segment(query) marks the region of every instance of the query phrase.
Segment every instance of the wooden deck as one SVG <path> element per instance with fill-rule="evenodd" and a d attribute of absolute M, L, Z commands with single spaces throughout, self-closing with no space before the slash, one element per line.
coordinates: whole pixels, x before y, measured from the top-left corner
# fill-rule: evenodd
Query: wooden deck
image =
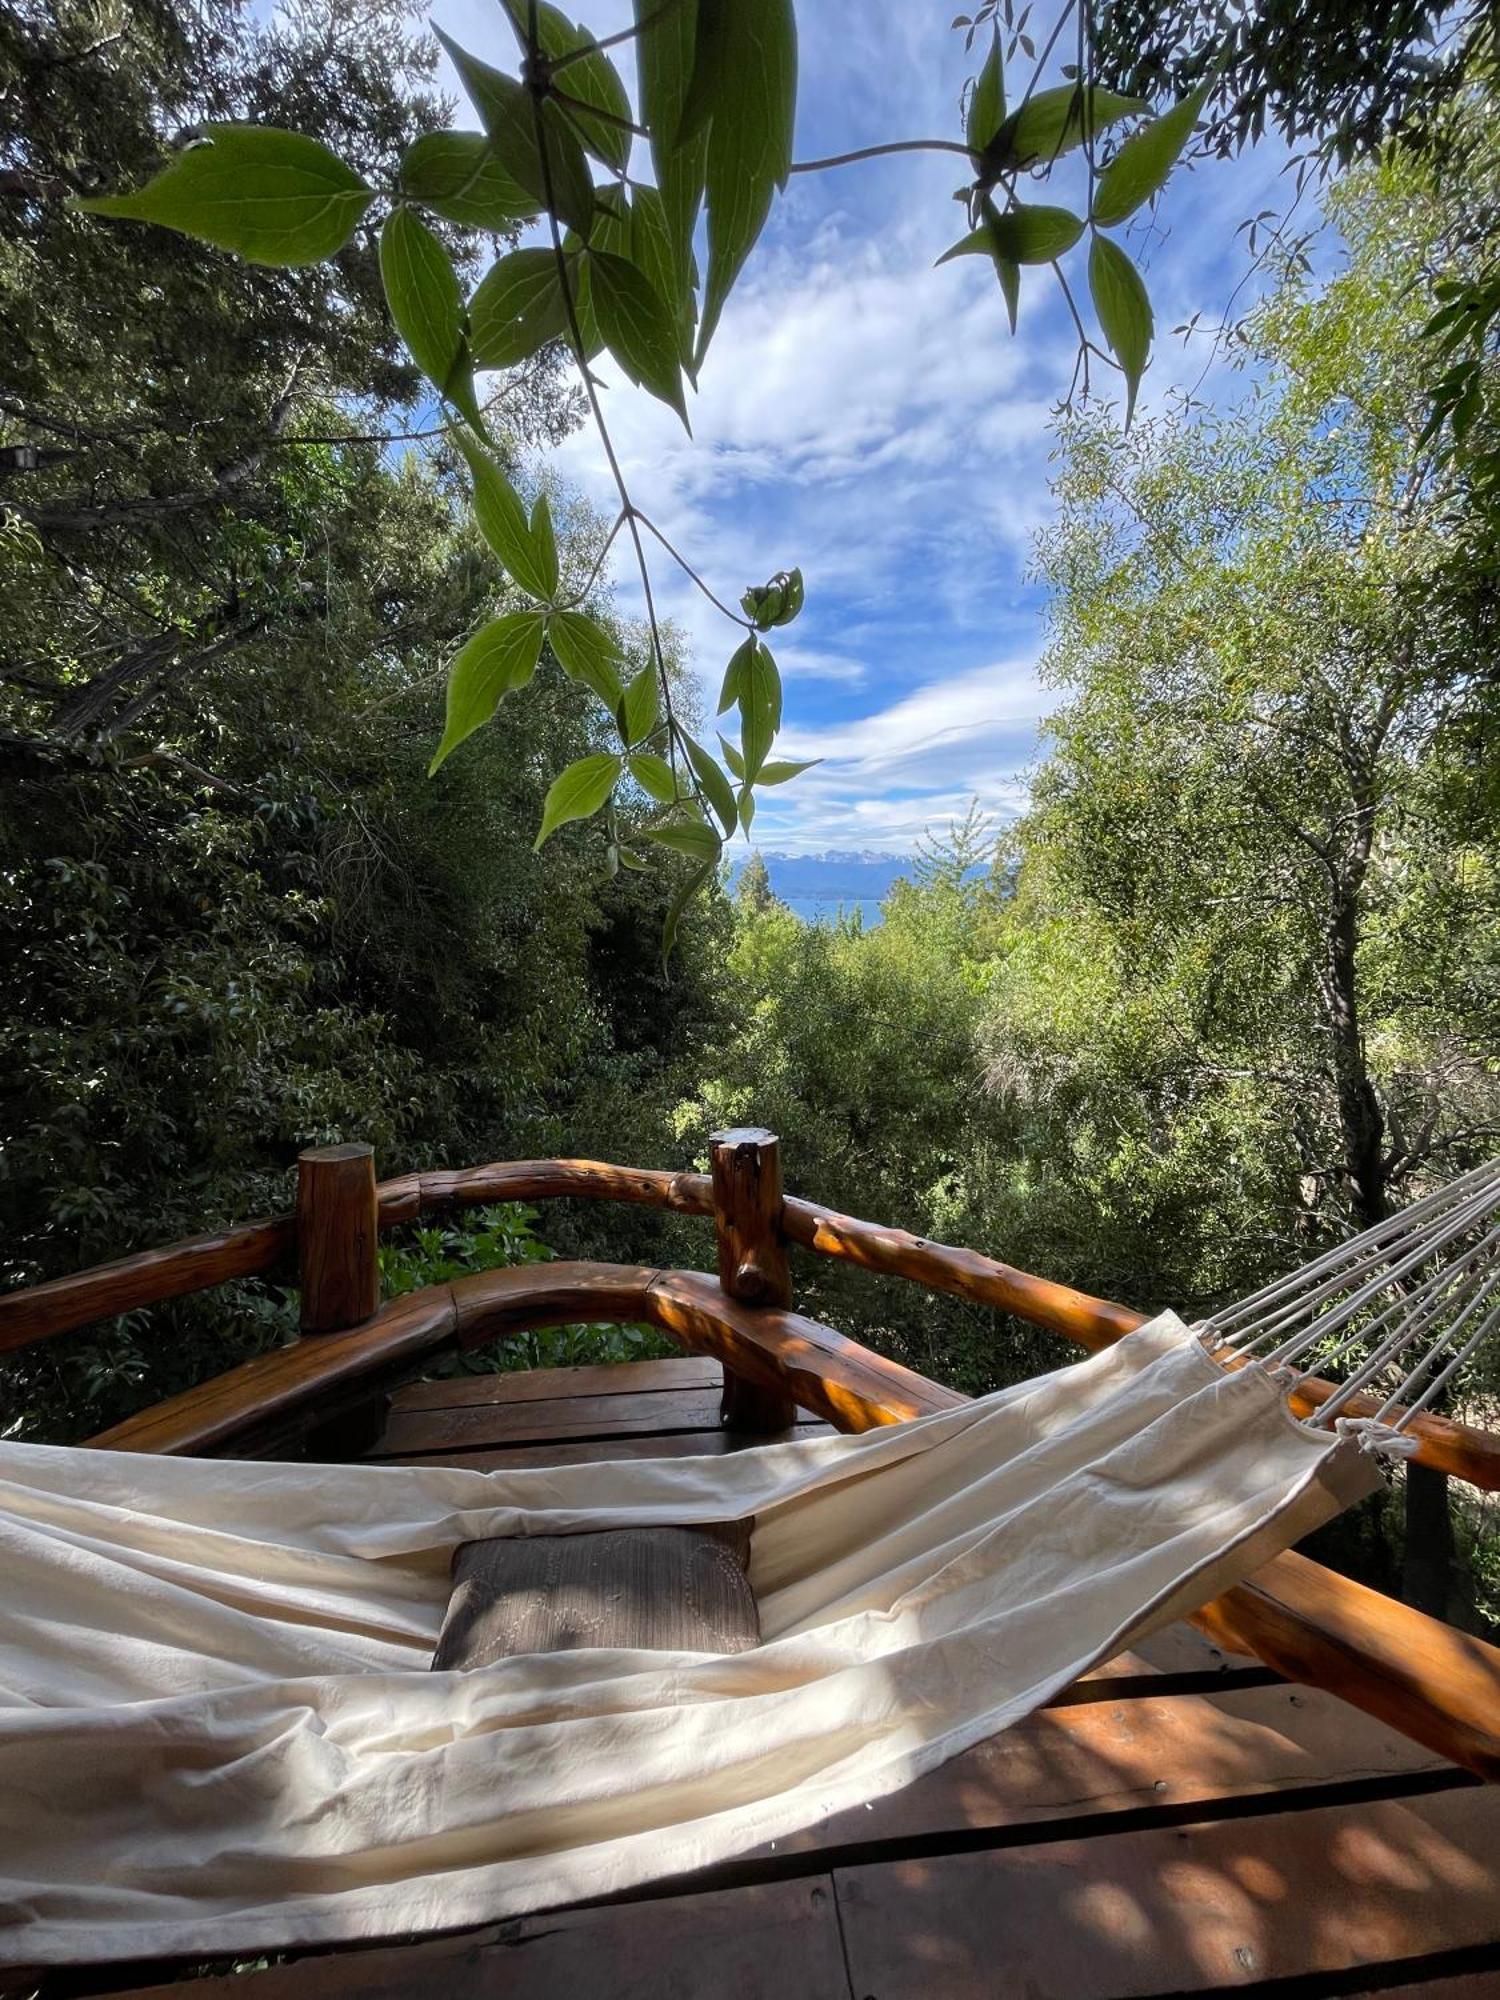
<path fill-rule="evenodd" d="M 1291 1685 L 1178 1625 L 1088 1676 L 1056 1704 L 896 1794 L 705 1872 L 607 1903 L 505 1922 L 439 1939 L 304 1956 L 257 1973 L 200 1979 L 193 1991 L 253 2000 L 369 1994 L 392 2000 L 444 1991 L 507 2000 L 905 2000 L 1122 2000 L 1127 1996 L 1254 1991 L 1307 1997 L 1375 1993 L 1443 2000 L 1500 1998 L 1500 1788 L 1488 1786 L 1323 1691 Z M 692 1358 L 632 1366 L 457 1378 L 397 1391 L 373 1459 L 497 1467 L 735 1450 L 750 1442 L 718 1428 L 719 1364 Z M 178 1983 L 135 1991 L 183 1994 Z"/>

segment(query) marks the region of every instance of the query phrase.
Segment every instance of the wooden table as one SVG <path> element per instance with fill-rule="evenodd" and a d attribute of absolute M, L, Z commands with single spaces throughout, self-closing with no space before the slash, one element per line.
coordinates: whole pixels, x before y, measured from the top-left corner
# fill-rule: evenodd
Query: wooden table
<path fill-rule="evenodd" d="M 1179 1624 L 1090 1675 L 1057 1703 L 892 1796 L 709 1870 L 605 1903 L 508 1921 L 438 1939 L 299 1956 L 259 1973 L 197 1979 L 194 1992 L 241 2000 L 445 1994 L 511 2000 L 806 2000 L 1084 2000 L 1267 1989 L 1267 1999 L 1375 1993 L 1425 2000 L 1500 2000 L 1500 1793 L 1323 1691 L 1292 1685 Z M 737 1450 L 749 1442 L 718 1427 L 719 1364 L 692 1358 L 617 1367 L 460 1377 L 397 1391 L 372 1459 L 500 1467 Z M 100 1989 L 75 1971 L 58 1993 Z M 172 1985 L 133 1989 L 183 1999 L 180 1971 Z M 796 1436 L 826 1428 L 806 1418 Z"/>

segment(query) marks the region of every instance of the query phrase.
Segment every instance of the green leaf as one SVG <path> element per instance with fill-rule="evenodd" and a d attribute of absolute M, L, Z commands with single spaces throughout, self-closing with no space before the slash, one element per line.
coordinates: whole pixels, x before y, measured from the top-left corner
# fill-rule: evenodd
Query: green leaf
<path fill-rule="evenodd" d="M 738 698 L 741 717 L 741 737 L 747 781 L 756 781 L 781 722 L 781 682 L 775 660 L 766 646 L 756 638 L 740 672 Z"/>
<path fill-rule="evenodd" d="M 1147 361 L 1153 332 L 1153 314 L 1145 286 L 1133 262 L 1112 240 L 1095 233 L 1090 253 L 1089 272 L 1091 294 L 1100 326 L 1125 375 L 1127 387 L 1126 428 L 1133 414 L 1138 386 Z"/>
<path fill-rule="evenodd" d="M 651 148 L 655 179 L 672 243 L 678 293 L 686 286 L 690 302 L 694 278 L 693 239 L 704 190 L 707 160 L 707 133 L 701 131 L 684 142 L 679 133 L 694 65 L 698 12 L 696 0 L 675 0 L 675 4 L 662 5 L 659 0 L 634 0 L 637 65 L 643 122 L 652 133 Z"/>
<path fill-rule="evenodd" d="M 593 184 L 579 140 L 564 123 L 555 104 L 543 104 L 540 113 L 541 135 L 545 143 L 547 167 L 545 174 L 538 139 L 538 113 L 535 99 L 519 82 L 469 54 L 437 28 L 432 30 L 451 58 L 505 173 L 546 208 L 549 182 L 552 212 L 587 240 L 592 224 L 594 208 Z"/>
<path fill-rule="evenodd" d="M 689 903 L 713 875 L 716 864 L 716 856 L 714 861 L 706 861 L 691 873 L 678 890 L 669 907 L 663 924 L 662 953 L 663 964 L 668 964 L 675 943 L 681 917 Z"/>
<path fill-rule="evenodd" d="M 724 831 L 725 838 L 732 837 L 736 829 L 737 815 L 733 787 L 709 752 L 684 733 L 682 739 L 690 765 Z"/>
<path fill-rule="evenodd" d="M 1088 90 L 1074 83 L 1040 92 L 1007 118 L 982 156 L 986 176 L 992 180 L 999 172 L 1047 164 L 1077 147 L 1084 139 L 1086 130 L 1096 133 L 1109 124 L 1148 108 L 1144 99 L 1122 96 L 1099 85 Z"/>
<path fill-rule="evenodd" d="M 1065 209 L 1054 206 L 1019 204 L 1010 211 L 995 215 L 989 225 L 997 258 L 1019 265 L 1051 263 L 1074 246 L 1083 232 L 1084 221 Z"/>
<path fill-rule="evenodd" d="M 547 637 L 560 664 L 569 676 L 587 686 L 605 702 L 613 714 L 623 698 L 623 689 L 615 662 L 620 658 L 618 646 L 601 625 L 587 614 L 573 610 L 553 612 L 549 618 Z"/>
<path fill-rule="evenodd" d="M 790 170 L 797 74 L 797 43 L 793 0 L 698 0 L 694 65 L 680 137 L 688 140 L 706 121 L 708 134 L 706 177 L 709 259 L 695 359 L 700 366 L 726 299 L 767 218 L 774 190 L 784 187 Z"/>
<path fill-rule="evenodd" d="M 1013 336 L 1016 332 L 1020 283 L 1020 270 L 1018 265 L 1009 259 L 996 257 L 996 271 L 1006 306 L 1010 331 Z"/>
<path fill-rule="evenodd" d="M 798 762 L 788 761 L 775 761 L 763 763 L 755 782 L 762 786 L 777 786 L 788 782 L 824 761 L 822 758 Z"/>
<path fill-rule="evenodd" d="M 566 307 L 555 253 L 552 249 L 532 248 L 511 252 L 494 263 L 474 294 L 469 306 L 470 342 L 475 365 L 483 370 L 518 366 L 567 331 Z"/>
<path fill-rule="evenodd" d="M 491 455 L 461 433 L 456 438 L 471 473 L 475 516 L 484 539 L 519 585 L 530 594 L 545 601 L 550 598 L 556 588 L 556 558 L 554 549 L 550 565 L 536 539 L 518 494 Z"/>
<path fill-rule="evenodd" d="M 542 822 L 534 846 L 538 851 L 559 825 L 590 817 L 602 808 L 611 795 L 624 767 L 618 755 L 601 753 L 585 757 L 570 764 L 552 783 L 545 798 Z"/>
<path fill-rule="evenodd" d="M 559 559 L 548 498 L 545 493 L 539 493 L 534 503 L 530 523 L 530 538 L 543 574 L 548 578 L 546 590 L 541 594 L 549 600 L 556 594 L 559 577 Z"/>
<path fill-rule="evenodd" d="M 724 714 L 739 698 L 744 666 L 758 642 L 753 633 L 737 650 L 728 664 L 721 687 L 717 713 Z"/>
<path fill-rule="evenodd" d="M 745 776 L 744 762 L 737 748 L 720 734 L 719 740 L 728 768 L 736 778 L 743 780 Z"/>
<path fill-rule="evenodd" d="M 627 759 L 628 768 L 638 784 L 655 800 L 669 804 L 675 803 L 679 795 L 676 779 L 670 765 L 662 758 L 654 753 L 635 751 Z"/>
<path fill-rule="evenodd" d="M 685 266 L 679 264 L 677 247 L 663 198 L 656 188 L 637 188 L 630 211 L 629 256 L 671 311 L 677 332 L 678 358 L 682 365 L 691 369 L 696 318 L 696 304 L 691 256 Z"/>
<path fill-rule="evenodd" d="M 967 255 L 979 255 L 993 258 L 995 254 L 994 240 L 987 222 L 971 231 L 952 245 L 935 261 L 934 269 Z"/>
<path fill-rule="evenodd" d="M 535 670 L 543 638 L 544 618 L 538 611 L 508 613 L 489 622 L 469 639 L 450 664 L 444 734 L 429 767 L 430 777 L 461 742 L 490 719 L 502 695 L 527 683 Z"/>
<path fill-rule="evenodd" d="M 380 272 L 392 318 L 419 368 L 478 430 L 482 424 L 474 394 L 472 368 L 465 332 L 464 302 L 458 279 L 445 247 L 409 208 L 397 207 L 387 219 L 380 237 Z"/>
<path fill-rule="evenodd" d="M 995 228 L 999 213 L 987 202 L 985 217 L 978 227 L 949 248 L 936 262 L 939 266 L 962 256 L 985 255 L 993 262 L 1006 304 L 1011 334 L 1016 330 L 1020 278 L 1019 265 L 1001 252 Z"/>
<path fill-rule="evenodd" d="M 667 304 L 635 265 L 614 254 L 589 252 L 590 298 L 600 335 L 632 381 L 644 387 L 675 410 L 687 422 L 679 362 L 678 326 Z"/>
<path fill-rule="evenodd" d="M 623 738 L 628 746 L 633 746 L 648 737 L 656 726 L 659 712 L 658 686 L 654 663 L 648 661 L 631 680 L 625 690 L 617 720 Z"/>
<path fill-rule="evenodd" d="M 755 800 L 751 787 L 746 784 L 741 786 L 737 795 L 737 801 L 740 823 L 747 834 L 752 824 L 755 811 Z"/>
<path fill-rule="evenodd" d="M 596 50 L 569 63 L 558 74 L 554 87 L 566 97 L 606 113 L 606 117 L 595 117 L 571 103 L 560 107 L 592 153 L 612 169 L 622 173 L 629 162 L 631 109 L 626 90 L 608 56 Z M 536 8 L 536 40 L 543 56 L 555 60 L 595 40 L 594 35 L 574 24 L 549 0 L 540 0 Z M 524 47 L 528 45 L 531 0 L 505 0 Z"/>
<path fill-rule="evenodd" d="M 400 170 L 401 193 L 450 221 L 483 230 L 500 231 L 538 215 L 540 203 L 505 172 L 487 138 L 482 133 L 448 130 L 423 134 L 406 150 Z"/>
<path fill-rule="evenodd" d="M 208 143 L 188 147 L 142 188 L 132 193 L 72 200 L 68 206 L 91 214 L 164 225 L 260 264 L 297 267 L 331 258 L 348 242 L 374 196 L 370 188 L 322 144 L 301 134 L 265 126 L 223 124 L 206 127 Z"/>
<path fill-rule="evenodd" d="M 966 124 L 965 141 L 971 152 L 981 154 L 995 137 L 1005 117 L 1005 92 L 1000 38 L 997 28 L 993 35 L 990 52 L 981 70 L 970 99 Z"/>
<path fill-rule="evenodd" d="M 1096 183 L 1093 206 L 1093 221 L 1106 228 L 1123 222 L 1162 188 L 1185 148 L 1216 78 L 1210 78 L 1172 109 L 1138 129 L 1125 140 Z"/>
<path fill-rule="evenodd" d="M 719 837 L 710 826 L 701 821 L 684 821 L 643 829 L 646 838 L 696 859 L 716 862 L 723 846 Z"/>

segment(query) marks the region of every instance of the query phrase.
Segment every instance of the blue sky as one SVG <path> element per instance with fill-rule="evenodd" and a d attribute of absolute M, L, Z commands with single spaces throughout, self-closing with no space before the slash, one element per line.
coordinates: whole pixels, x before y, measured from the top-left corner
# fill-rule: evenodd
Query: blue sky
<path fill-rule="evenodd" d="M 781 754 L 827 760 L 790 786 L 760 795 L 755 844 L 797 852 L 849 846 L 906 853 L 923 829 L 962 814 L 970 798 L 1002 812 L 1021 805 L 1048 702 L 1035 673 L 1045 639 L 1043 594 L 1025 579 L 1032 536 L 1048 515 L 1049 412 L 1073 371 L 1073 328 L 1049 271 L 1026 273 L 1017 338 L 1011 339 L 992 272 L 972 257 L 935 270 L 934 259 L 964 230 L 957 156 L 908 155 L 792 179 L 727 307 L 690 409 L 694 433 L 605 364 L 606 416 L 633 495 L 727 603 L 780 568 L 801 564 L 808 589 L 802 618 L 772 638 L 786 688 Z M 799 160 L 902 137 L 960 137 L 958 98 L 976 63 L 950 28 L 952 0 L 800 1 Z M 1173 178 L 1154 223 L 1134 230 L 1128 245 L 1147 273 L 1160 331 L 1142 407 L 1200 376 L 1208 353 L 1169 337 L 1197 309 L 1212 322 L 1246 270 L 1241 219 L 1285 199 L 1280 157 L 1267 148 L 1241 161 L 1200 165 Z M 664 555 L 652 565 L 659 606 L 683 633 L 711 711 L 735 633 Z M 433 18 L 468 47 L 509 68 L 514 46 L 492 0 L 449 0 Z M 553 456 L 557 472 L 612 517 L 615 503 L 598 437 L 585 427 Z M 629 0 L 605 0 L 582 16 L 599 35 L 629 23 Z M 613 575 L 619 609 L 634 613 L 641 600 L 622 540 Z"/>

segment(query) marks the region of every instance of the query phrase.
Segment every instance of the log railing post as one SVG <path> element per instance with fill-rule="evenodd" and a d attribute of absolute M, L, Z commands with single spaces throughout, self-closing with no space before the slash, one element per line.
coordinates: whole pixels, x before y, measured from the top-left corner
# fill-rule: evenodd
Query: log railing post
<path fill-rule="evenodd" d="M 373 1316 L 379 1304 L 378 1213 L 373 1146 L 353 1143 L 307 1149 L 299 1155 L 296 1212 L 300 1294 L 300 1327 L 303 1334 L 329 1333 L 358 1326 Z"/>
<path fill-rule="evenodd" d="M 774 1134 L 759 1128 L 737 1128 L 710 1134 L 709 1146 L 720 1286 L 728 1296 L 744 1304 L 788 1308 L 791 1303 L 790 1271 L 781 1226 L 783 1194 L 779 1142 Z M 753 1383 L 726 1367 L 720 1420 L 730 1429 L 764 1433 L 785 1431 L 795 1422 L 796 1406 L 789 1396 Z"/>

